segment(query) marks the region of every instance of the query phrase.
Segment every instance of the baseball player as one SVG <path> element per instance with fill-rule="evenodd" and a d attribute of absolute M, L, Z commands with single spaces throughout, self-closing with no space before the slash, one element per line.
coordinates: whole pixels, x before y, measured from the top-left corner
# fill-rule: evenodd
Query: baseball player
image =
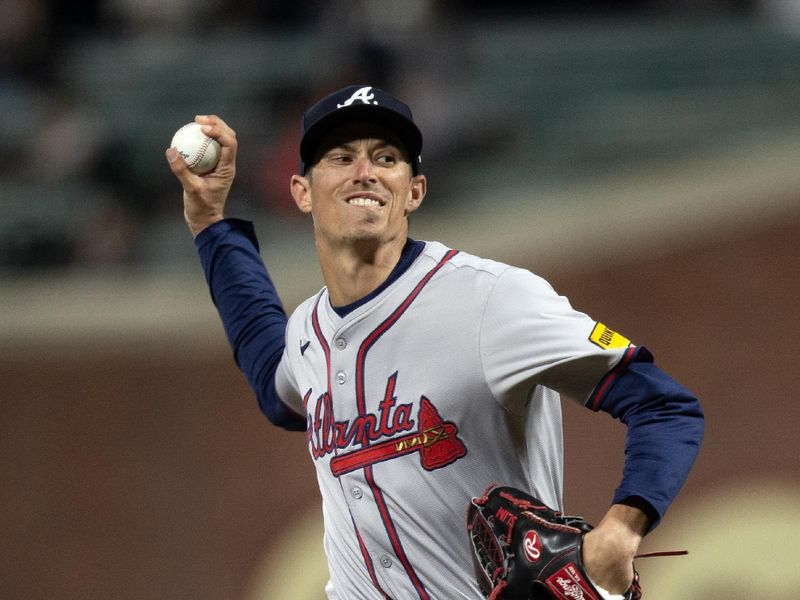
<path fill-rule="evenodd" d="M 624 474 L 605 517 L 584 539 L 583 558 L 587 574 L 606 597 L 621 597 L 633 579 L 632 560 L 643 536 L 657 524 L 683 484 L 699 449 L 704 420 L 697 398 L 656 367 L 649 351 L 574 308 L 544 280 L 528 271 L 409 236 L 409 218 L 426 196 L 426 179 L 421 170 L 422 136 L 407 106 L 387 92 L 368 86 L 349 86 L 322 99 L 303 114 L 299 173 L 290 178 L 291 193 L 300 211 L 310 215 L 325 287 L 298 307 L 288 320 L 261 257 L 252 224 L 225 216 L 225 204 L 234 176 L 237 143 L 234 131 L 217 116 L 197 116 L 206 133 L 221 143 L 221 159 L 214 171 L 202 177 L 192 174 L 174 150 L 166 150 L 170 167 L 183 186 L 185 215 L 236 361 L 248 379 L 268 420 L 283 428 L 303 432 L 323 498 L 324 542 L 331 577 L 325 591 L 330 599 L 483 599 L 476 581 L 464 521 L 468 500 L 495 482 L 526 490 L 556 509 L 562 506 L 562 448 L 560 395 L 565 395 L 596 411 L 605 411 L 628 425 Z"/>

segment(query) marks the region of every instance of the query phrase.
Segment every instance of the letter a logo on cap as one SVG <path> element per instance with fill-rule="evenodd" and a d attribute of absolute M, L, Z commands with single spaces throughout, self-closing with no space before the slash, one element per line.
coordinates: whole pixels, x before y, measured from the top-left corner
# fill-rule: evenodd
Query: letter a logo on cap
<path fill-rule="evenodd" d="M 374 99 L 374 93 L 370 93 L 372 86 L 364 87 L 359 89 L 347 100 L 342 104 L 337 104 L 337 108 L 341 108 L 352 105 L 355 101 L 359 100 L 365 104 L 378 104 L 377 101 L 373 102 L 369 102 Z"/>

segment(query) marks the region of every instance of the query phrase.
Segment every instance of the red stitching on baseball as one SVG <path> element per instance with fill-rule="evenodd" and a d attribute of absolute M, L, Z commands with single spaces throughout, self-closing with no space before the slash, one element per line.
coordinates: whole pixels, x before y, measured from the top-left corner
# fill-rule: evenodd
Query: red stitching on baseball
<path fill-rule="evenodd" d="M 195 158 L 192 162 L 187 164 L 190 169 L 196 166 L 204 157 L 207 149 L 212 140 L 209 136 L 204 135 L 204 139 L 199 148 L 197 154 Z M 188 128 L 192 127 L 197 126 L 198 123 L 192 122 L 184 125 L 177 131 L 175 135 Z"/>
<path fill-rule="evenodd" d="M 211 141 L 211 137 L 206 136 L 199 148 L 198 153 L 195 159 L 189 166 L 190 168 L 196 166 L 204 157 L 206 151 Z"/>

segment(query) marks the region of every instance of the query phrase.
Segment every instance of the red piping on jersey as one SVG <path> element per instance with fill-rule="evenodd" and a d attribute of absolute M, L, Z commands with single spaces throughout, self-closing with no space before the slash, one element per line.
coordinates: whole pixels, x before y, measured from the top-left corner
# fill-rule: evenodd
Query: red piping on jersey
<path fill-rule="evenodd" d="M 385 319 L 362 343 L 358 352 L 356 366 L 356 397 L 359 416 L 366 416 L 366 402 L 364 388 L 365 359 L 368 351 L 386 331 L 390 329 L 405 312 L 424 287 L 441 268 L 457 254 L 458 250 L 450 250 L 443 257 L 418 283 L 412 291 L 390 316 Z M 371 465 L 364 468 L 365 477 L 372 491 L 388 536 L 391 542 L 395 554 L 403 566 L 419 596 L 420 600 L 430 600 L 428 593 L 410 563 L 403 548 L 382 493 L 373 476 L 373 469 Z M 369 446 L 369 440 L 365 437 L 362 443 L 363 448 Z"/>
<path fill-rule="evenodd" d="M 356 368 L 356 393 L 359 415 L 366 415 L 364 391 L 364 365 L 366 354 L 374 343 L 398 320 L 416 298 L 422 289 L 438 271 L 445 264 L 457 254 L 458 250 L 449 250 L 436 266 L 429 271 L 394 312 L 381 323 L 364 341 L 359 349 Z M 363 445 L 368 445 L 369 441 L 365 439 Z"/>
<path fill-rule="evenodd" d="M 312 325 L 318 340 L 319 341 L 325 355 L 326 362 L 327 384 L 327 391 L 330 395 L 332 392 L 331 384 L 330 353 L 330 347 L 323 335 L 319 324 L 318 311 L 319 302 L 322 295 L 321 293 L 317 299 L 314 309 L 312 312 Z"/>
<path fill-rule="evenodd" d="M 362 555 L 371 580 L 376 589 L 382 594 L 385 600 L 392 600 L 392 598 L 381 588 L 379 583 L 378 583 L 373 562 L 370 556 L 359 530 L 351 513 L 350 512 L 351 521 L 353 524 Z M 340 487 L 341 485 L 341 479 L 340 481 Z"/>
<path fill-rule="evenodd" d="M 322 295 L 321 293 L 316 302 L 312 315 L 312 325 L 318 340 L 323 350 L 326 362 L 327 384 L 327 393 L 332 398 L 331 378 L 330 347 L 321 330 L 318 317 L 318 308 L 320 299 Z M 382 589 L 377 579 L 373 563 L 362 537 L 353 517 L 352 513 L 349 514 L 353 525 L 359 546 L 367 571 L 374 586 L 383 596 L 387 600 L 391 600 L 390 596 Z M 342 479 L 338 479 L 343 496 L 345 494 Z M 334 454 L 337 454 L 337 448 L 334 444 Z M 333 408 L 333 401 L 330 405 L 332 412 Z"/>
<path fill-rule="evenodd" d="M 594 411 L 598 411 L 606 394 L 611 387 L 628 365 L 638 349 L 636 346 L 630 346 L 625 352 L 621 360 L 603 377 L 586 403 L 589 408 Z"/>

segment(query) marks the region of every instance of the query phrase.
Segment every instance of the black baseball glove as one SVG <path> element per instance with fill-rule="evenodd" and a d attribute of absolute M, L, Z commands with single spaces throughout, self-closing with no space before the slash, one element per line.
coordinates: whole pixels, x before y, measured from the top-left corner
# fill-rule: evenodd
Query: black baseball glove
<path fill-rule="evenodd" d="M 481 497 L 472 499 L 467 511 L 467 527 L 473 548 L 473 556 L 479 585 L 486 598 L 493 600 L 601 600 L 601 596 L 586 574 L 581 555 L 583 535 L 593 528 L 580 517 L 566 516 L 548 507 L 541 501 L 519 490 L 508 487 L 490 487 Z M 639 600 L 642 594 L 636 573 L 633 583 L 625 595 L 626 600 Z"/>

